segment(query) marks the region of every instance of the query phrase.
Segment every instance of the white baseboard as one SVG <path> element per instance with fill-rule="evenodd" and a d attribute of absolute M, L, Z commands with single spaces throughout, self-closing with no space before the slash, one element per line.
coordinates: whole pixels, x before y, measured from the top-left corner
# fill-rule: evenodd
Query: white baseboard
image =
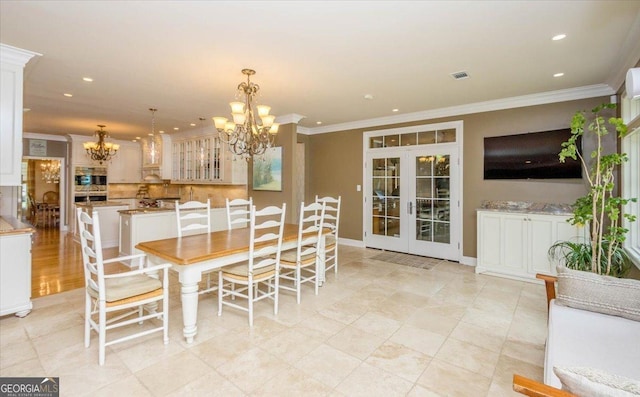
<path fill-rule="evenodd" d="M 364 242 L 361 240 L 356 240 L 338 237 L 339 244 L 356 247 L 363 248 L 365 248 Z"/>
<path fill-rule="evenodd" d="M 477 263 L 477 258 L 473 257 L 462 256 L 459 262 L 461 264 L 469 266 L 473 266 L 475 267 Z"/>

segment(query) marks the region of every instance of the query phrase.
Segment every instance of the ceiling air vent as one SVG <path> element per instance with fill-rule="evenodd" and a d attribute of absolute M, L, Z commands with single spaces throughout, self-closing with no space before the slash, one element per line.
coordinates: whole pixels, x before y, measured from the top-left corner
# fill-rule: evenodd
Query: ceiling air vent
<path fill-rule="evenodd" d="M 460 72 L 456 72 L 449 74 L 456 80 L 458 80 L 465 79 L 470 77 L 468 73 L 465 71 L 458 71 Z"/>

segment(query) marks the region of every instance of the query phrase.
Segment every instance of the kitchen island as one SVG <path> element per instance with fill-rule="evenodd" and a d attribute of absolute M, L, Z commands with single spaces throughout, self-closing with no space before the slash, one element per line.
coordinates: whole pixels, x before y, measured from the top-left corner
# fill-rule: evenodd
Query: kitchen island
<path fill-rule="evenodd" d="M 119 211 L 128 209 L 129 207 L 128 203 L 126 203 L 115 201 L 97 201 L 95 202 L 81 202 L 75 203 L 76 207 L 88 212 L 96 211 L 98 213 L 100 224 L 100 230 L 102 245 L 103 248 L 117 247 L 119 244 L 119 225 L 120 219 Z M 74 224 L 78 222 L 74 212 Z"/>
<path fill-rule="evenodd" d="M 136 245 L 141 242 L 165 239 L 177 237 L 177 222 L 174 208 L 139 208 L 137 209 L 124 209 L 119 211 L 120 223 L 119 246 L 119 251 L 120 255 L 129 255 L 143 253 L 135 248 Z M 226 207 L 221 208 L 210 208 L 211 222 L 211 231 L 227 230 Z"/>
<path fill-rule="evenodd" d="M 14 314 L 19 317 L 25 317 L 32 310 L 31 293 L 31 249 L 32 243 L 31 236 L 35 232 L 32 227 L 21 222 L 14 218 L 0 217 L 0 316 Z"/>

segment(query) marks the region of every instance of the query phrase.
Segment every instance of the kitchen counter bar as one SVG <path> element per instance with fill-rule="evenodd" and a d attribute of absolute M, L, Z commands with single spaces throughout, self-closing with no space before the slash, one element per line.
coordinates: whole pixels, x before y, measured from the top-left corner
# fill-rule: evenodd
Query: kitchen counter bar
<path fill-rule="evenodd" d="M 540 203 L 521 201 L 506 201 L 498 200 L 496 201 L 483 201 L 481 207 L 477 211 L 493 211 L 500 212 L 525 213 L 547 215 L 573 215 L 572 205 L 568 204 Z"/>
<path fill-rule="evenodd" d="M 35 231 L 33 227 L 20 221 L 15 218 L 11 217 L 0 217 L 0 235 L 7 235 L 29 233 L 34 233 Z"/>
<path fill-rule="evenodd" d="M 114 201 L 95 201 L 91 202 L 78 202 L 74 204 L 78 207 L 84 208 L 105 207 L 129 206 L 128 205 L 128 204 L 122 202 Z"/>

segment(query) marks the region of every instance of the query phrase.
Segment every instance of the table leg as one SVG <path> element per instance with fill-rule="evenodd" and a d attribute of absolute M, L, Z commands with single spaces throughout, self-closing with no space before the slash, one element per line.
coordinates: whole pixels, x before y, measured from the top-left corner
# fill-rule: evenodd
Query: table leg
<path fill-rule="evenodd" d="M 183 324 L 184 325 L 183 334 L 187 342 L 188 343 L 192 343 L 197 332 L 197 322 L 198 300 L 198 283 L 186 283 L 181 280 L 181 298 L 182 302 Z"/>

